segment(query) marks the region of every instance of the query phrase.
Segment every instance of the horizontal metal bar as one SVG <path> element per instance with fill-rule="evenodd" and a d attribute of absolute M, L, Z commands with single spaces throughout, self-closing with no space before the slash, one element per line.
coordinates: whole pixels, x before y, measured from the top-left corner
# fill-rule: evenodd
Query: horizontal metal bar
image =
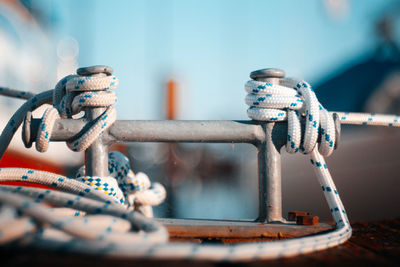
<path fill-rule="evenodd" d="M 265 138 L 265 134 L 261 126 L 251 121 L 185 121 L 173 120 L 171 121 L 118 121 L 109 129 L 108 134 L 110 141 L 122 141 L 145 142 L 211 142 L 224 143 L 228 142 L 247 143 L 252 143 L 254 144 L 262 142 Z"/>
<path fill-rule="evenodd" d="M 181 121 L 177 120 L 165 121 L 129 120 L 118 120 L 105 132 L 102 138 L 105 144 L 110 144 L 116 142 L 192 142 L 225 143 L 249 143 L 257 145 L 265 141 L 265 133 L 262 128 L 262 123 L 251 121 Z M 80 134 L 86 124 L 84 120 L 58 119 L 54 127 L 51 136 L 51 141 L 66 141 Z M 40 121 L 39 119 L 32 119 L 32 139 L 35 140 Z M 286 123 L 282 123 L 283 129 L 277 132 L 285 131 L 287 128 Z M 286 139 L 285 134 L 287 134 L 282 132 L 281 136 L 277 139 Z"/>
<path fill-rule="evenodd" d="M 82 130 L 86 124 L 86 120 L 82 119 L 78 119 L 74 120 L 70 119 L 58 119 L 55 123 L 54 127 L 51 134 L 51 141 L 66 141 L 71 139 L 78 135 Z M 31 140 L 36 140 L 39 126 L 41 122 L 41 119 L 33 118 L 31 121 Z"/>

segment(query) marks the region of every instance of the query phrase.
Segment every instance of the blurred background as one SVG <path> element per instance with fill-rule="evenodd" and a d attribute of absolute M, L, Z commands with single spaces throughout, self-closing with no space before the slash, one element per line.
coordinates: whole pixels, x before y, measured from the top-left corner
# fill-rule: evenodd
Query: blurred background
<path fill-rule="evenodd" d="M 243 85 L 248 80 L 250 71 L 268 67 L 282 68 L 290 76 L 305 79 L 313 85 L 321 103 L 329 110 L 400 113 L 400 2 L 393 0 L 355 0 L 271 1 L 185 0 L 110 1 L 0 0 L 0 85 L 13 88 L 38 92 L 52 88 L 60 78 L 75 72 L 78 67 L 100 64 L 111 66 L 121 83 L 118 89 L 118 119 L 247 120 Z M 257 214 L 257 172 L 256 149 L 248 144 L 129 144 L 115 147 L 129 155 L 134 170 L 148 173 L 152 180 L 160 181 L 167 186 L 169 196 L 166 203 L 156 208 L 156 216 L 187 218 L 255 218 Z M 400 216 L 399 203 L 400 174 L 398 175 L 400 142 L 398 130 L 367 127 L 343 127 L 341 146 L 327 161 L 351 220 L 375 220 Z M 288 155 L 282 151 L 282 164 L 284 213 L 293 210 L 304 210 L 320 216 L 321 220 L 330 220 L 330 213 L 306 156 Z M 42 154 L 24 148 L 18 133 L 0 166 L 27 166 L 71 175 L 83 161 L 82 154 L 70 152 L 64 144 L 51 144 L 50 152 Z M 0 123 L 2 128 L 22 101 L 2 97 L 0 101 Z"/>

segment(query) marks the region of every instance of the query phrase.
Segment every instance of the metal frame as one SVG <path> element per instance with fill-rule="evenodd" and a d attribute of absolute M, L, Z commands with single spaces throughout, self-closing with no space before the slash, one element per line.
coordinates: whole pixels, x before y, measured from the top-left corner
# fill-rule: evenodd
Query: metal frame
<path fill-rule="evenodd" d="M 257 222 L 285 222 L 282 215 L 281 170 L 281 162 L 279 150 L 286 143 L 287 126 L 286 122 L 273 123 L 269 122 L 247 121 L 142 121 L 130 120 L 126 121 L 117 120 L 93 145 L 85 151 L 85 165 L 87 169 L 87 175 L 107 176 L 108 146 L 118 142 L 169 142 L 246 143 L 253 144 L 258 150 L 259 208 Z M 51 135 L 51 141 L 66 141 L 78 135 L 85 130 L 88 119 L 84 118 L 78 120 L 60 119 L 56 122 Z M 31 126 L 31 140 L 35 140 L 37 132 L 41 119 L 32 119 Z"/>

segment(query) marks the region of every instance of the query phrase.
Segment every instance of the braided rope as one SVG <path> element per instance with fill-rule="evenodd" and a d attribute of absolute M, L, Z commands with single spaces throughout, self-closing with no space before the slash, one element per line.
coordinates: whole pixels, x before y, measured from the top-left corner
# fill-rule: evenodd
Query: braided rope
<path fill-rule="evenodd" d="M 157 183 L 152 184 L 148 176 L 144 173 L 140 172 L 135 175 L 131 169 L 129 160 L 126 156 L 119 152 L 114 151 L 109 153 L 108 169 L 111 177 L 101 177 L 85 176 L 85 167 L 83 166 L 79 169 L 75 179 L 92 187 L 96 190 L 104 191 L 107 194 L 115 197 L 117 201 L 130 207 L 140 211 L 148 217 L 153 217 L 152 206 L 156 206 L 162 203 L 166 197 L 166 190 L 161 184 Z"/>
<path fill-rule="evenodd" d="M 96 190 L 85 175 L 83 168 L 78 175 L 82 182 L 46 172 L 22 169 L 0 169 L 0 181 L 28 181 L 47 185 L 61 191 L 32 188 L 0 186 L 0 201 L 3 205 L 0 210 L 0 245 L 19 240 L 20 244 L 31 245 L 64 251 L 125 257 L 150 257 L 154 259 L 199 259 L 217 261 L 240 261 L 277 258 L 311 252 L 335 246 L 344 242 L 351 237 L 351 228 L 343 205 L 323 157 L 332 153 L 335 138 L 332 119 L 329 113 L 319 104 L 314 92 L 306 82 L 301 82 L 294 88 L 268 83 L 249 81 L 245 87 L 249 94 L 245 101 L 251 106 L 247 112 L 250 117 L 257 120 L 274 121 L 288 120 L 288 138 L 286 148 L 290 153 L 300 151 L 311 154 L 311 162 L 336 224 L 336 229 L 332 232 L 306 237 L 275 242 L 236 244 L 231 246 L 167 243 L 168 235 L 164 227 L 135 211 L 126 207 L 100 187 Z M 25 111 L 34 109 L 33 105 L 48 102 L 51 95 L 58 112 L 52 111 L 45 112 L 43 119 L 46 131 L 51 132 L 49 126 L 54 117 L 70 117 L 80 110 L 79 104 L 91 97 L 85 97 L 86 91 L 76 98 L 71 92 L 88 89 L 93 98 L 96 90 L 108 90 L 112 82 L 108 77 L 109 87 L 96 81 L 91 89 L 80 77 L 67 77 L 57 85 L 56 90 L 44 93 L 33 102 L 31 98 L 20 108 L 7 125 L 0 138 L 0 155 L 4 152 L 15 131 L 9 130 L 19 126 L 22 120 L 21 115 Z M 113 152 L 110 156 L 109 166 L 110 174 L 115 177 L 124 197 L 128 199 L 128 205 L 142 204 L 143 209 L 147 209 L 148 205 L 157 204 L 165 195 L 165 190 L 155 183 L 152 188 L 148 177 L 140 173 L 135 175 L 131 172 L 128 161 L 123 155 Z M 400 126 L 397 116 L 365 114 L 339 113 L 342 123 L 393 126 Z M 75 217 L 58 215 L 48 208 L 47 203 L 57 207 L 66 207 L 76 210 Z M 302 142 L 300 123 L 302 119 L 306 120 L 305 136 Z M 323 137 L 318 152 L 318 130 Z M 64 86 L 72 90 L 63 93 Z M 37 141 L 45 143 L 49 138 L 44 135 L 44 141 Z M 153 199 L 149 201 L 146 195 L 152 195 Z M 88 215 L 79 218 L 83 211 Z M 101 217 L 92 214 L 104 214 Z"/>
<path fill-rule="evenodd" d="M 2 95 L 17 98 L 21 99 L 25 99 L 27 100 L 35 96 L 35 94 L 31 92 L 26 91 L 22 91 L 9 88 L 5 87 L 0 87 L 1 96 Z"/>
<path fill-rule="evenodd" d="M 30 216 L 40 223 L 50 224 L 53 227 L 76 237 L 86 240 L 94 240 L 108 243 L 120 241 L 137 243 L 138 241 L 143 242 L 157 243 L 161 241 L 165 242 L 167 235 L 164 228 L 154 221 L 149 219 L 135 211 L 129 211 L 119 204 L 105 203 L 101 201 L 91 200 L 66 193 L 40 189 L 18 187 L 14 188 L 10 187 L 0 187 L 0 202 L 14 207 L 25 214 Z M 80 217 L 56 216 L 45 207 L 42 202 L 50 203 L 59 206 L 69 206 L 76 209 L 83 210 L 91 214 L 102 214 L 115 216 L 129 221 L 133 227 L 145 231 L 130 234 L 120 229 L 114 233 L 103 225 L 99 228 L 98 220 L 92 219 L 91 223 L 87 218 Z M 109 223 L 116 223 L 110 217 Z M 105 228 L 107 231 L 98 231 Z M 125 226 L 125 229 L 129 228 Z"/>
<path fill-rule="evenodd" d="M 360 113 L 338 112 L 333 112 L 338 114 L 340 118 L 341 124 L 364 125 L 378 126 L 395 127 L 400 127 L 400 116 L 396 115 L 372 114 L 374 113 Z"/>
<path fill-rule="evenodd" d="M 3 130 L 0 137 L 0 157 L 1 159 L 14 135 L 17 130 L 22 123 L 23 120 L 27 113 L 27 112 L 32 111 L 36 109 L 42 105 L 47 103 L 51 103 L 53 95 L 53 90 L 49 90 L 38 94 L 31 98 L 22 105 L 13 115 Z M 0 95 L 2 92 L 0 90 Z"/>
<path fill-rule="evenodd" d="M 91 77 L 75 75 L 69 75 L 62 79 L 56 86 L 53 95 L 53 107 L 47 109 L 42 117 L 42 121 L 37 134 L 36 147 L 38 151 L 43 152 L 47 151 L 51 136 L 52 129 L 56 120 L 60 118 L 70 118 L 81 111 L 84 107 L 105 107 L 106 109 L 95 121 L 95 123 L 82 135 L 76 139 L 67 142 L 67 146 L 74 151 L 84 151 L 108 128 L 109 128 L 116 119 L 116 112 L 113 106 L 117 100 L 115 93 L 111 90 L 118 86 L 118 80 L 115 76 L 95 77 Z"/>
<path fill-rule="evenodd" d="M 308 154 L 313 150 L 316 145 L 319 133 L 321 133 L 321 143 L 319 147 L 319 151 L 323 156 L 328 156 L 333 152 L 335 139 L 335 129 L 333 120 L 326 109 L 319 103 L 314 92 L 311 87 L 307 82 L 300 82 L 293 88 L 267 82 L 263 82 L 251 80 L 245 84 L 245 89 L 249 94 L 245 97 L 246 104 L 250 106 L 247 112 L 249 117 L 255 120 L 268 121 L 288 121 L 288 132 L 286 150 L 290 153 L 294 153 L 300 150 L 303 154 Z M 305 129 L 303 142 L 301 142 L 301 117 L 305 118 Z"/>

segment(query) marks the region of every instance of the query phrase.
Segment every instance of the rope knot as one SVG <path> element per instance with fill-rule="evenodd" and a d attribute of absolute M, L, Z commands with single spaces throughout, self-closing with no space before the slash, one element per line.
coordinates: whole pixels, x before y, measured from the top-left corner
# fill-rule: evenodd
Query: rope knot
<path fill-rule="evenodd" d="M 84 166 L 81 167 L 76 176 L 78 181 L 85 183 L 91 186 L 96 190 L 104 191 L 104 193 L 114 197 L 119 202 L 141 212 L 148 217 L 153 217 L 152 207 L 160 204 L 166 199 L 166 189 L 159 183 L 154 183 L 152 184 L 148 176 L 144 173 L 140 172 L 135 175 L 131 169 L 129 160 L 126 156 L 119 152 L 114 151 L 109 153 L 108 169 L 111 177 L 94 177 L 86 176 Z"/>
<path fill-rule="evenodd" d="M 93 124 L 80 136 L 67 142 L 67 146 L 74 151 L 82 151 L 87 149 L 116 119 L 116 112 L 114 106 L 117 101 L 116 93 L 111 90 L 118 86 L 118 79 L 114 76 L 91 76 L 69 75 L 60 80 L 57 84 L 53 92 L 53 107 L 48 108 L 43 114 L 42 121 L 37 134 L 36 147 L 38 151 L 43 152 L 47 151 L 55 121 L 60 118 L 73 118 L 85 108 L 93 108 L 102 107 L 107 109 L 102 114 L 95 119 Z"/>
<path fill-rule="evenodd" d="M 312 87 L 306 82 L 302 81 L 296 84 L 291 88 L 287 86 L 262 81 L 250 80 L 245 85 L 245 89 L 248 93 L 245 99 L 246 104 L 250 106 L 247 112 L 248 116 L 253 120 L 268 121 L 288 121 L 288 131 L 286 147 L 286 151 L 290 153 L 298 152 L 299 150 L 305 154 L 312 152 L 317 145 L 318 135 L 321 134 L 321 142 L 319 148 L 320 155 L 329 156 L 333 151 L 335 143 L 335 127 L 333 119 L 329 113 L 319 102 Z M 305 122 L 304 136 L 302 139 L 301 121 Z"/>

